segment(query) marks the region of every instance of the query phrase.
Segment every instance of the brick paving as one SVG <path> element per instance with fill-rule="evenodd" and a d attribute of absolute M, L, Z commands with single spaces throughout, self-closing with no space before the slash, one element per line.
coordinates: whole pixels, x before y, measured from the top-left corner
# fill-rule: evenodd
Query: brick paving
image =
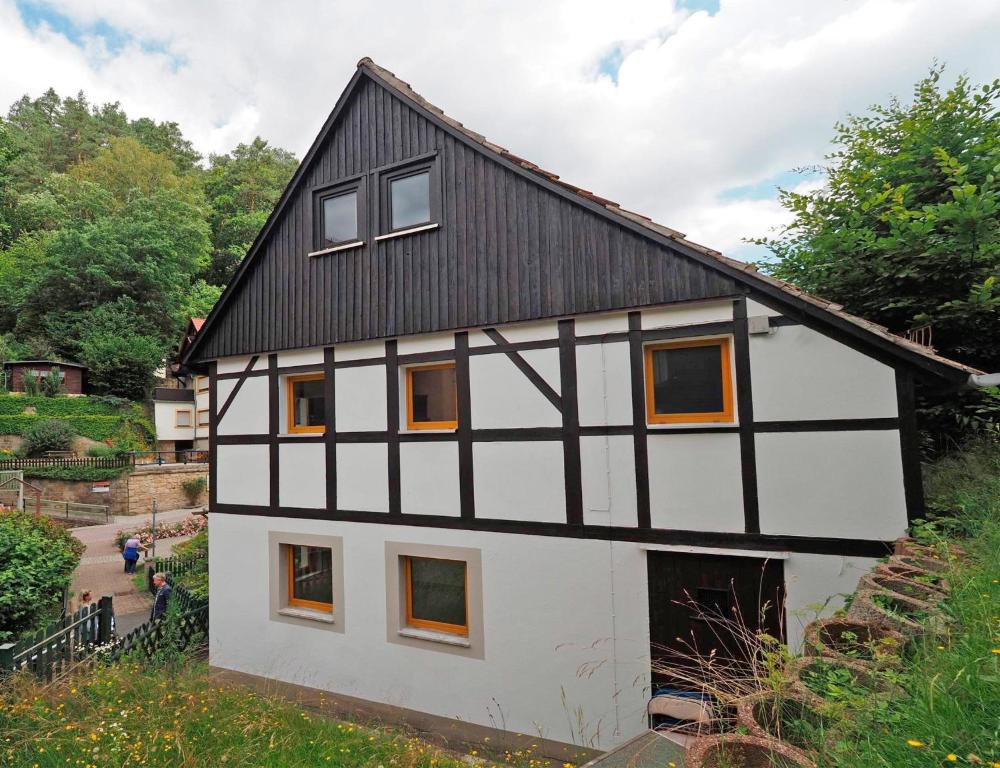
<path fill-rule="evenodd" d="M 132 582 L 132 576 L 124 573 L 124 561 L 114 539 L 118 529 L 138 527 L 151 520 L 151 515 L 139 515 L 119 518 L 112 524 L 72 529 L 72 534 L 86 545 L 81 562 L 75 572 L 71 589 L 76 596 L 88 589 L 96 602 L 102 595 L 112 595 L 114 599 L 114 610 L 120 624 L 119 632 L 126 631 L 142 615 L 148 617 L 151 606 L 151 598 L 146 592 L 136 590 Z M 186 518 L 192 513 L 189 508 L 158 513 L 157 522 L 172 522 Z M 189 537 L 179 537 L 157 541 L 157 556 L 169 556 L 172 546 L 183 541 Z M 136 571 L 144 570 L 143 562 L 140 558 Z"/>

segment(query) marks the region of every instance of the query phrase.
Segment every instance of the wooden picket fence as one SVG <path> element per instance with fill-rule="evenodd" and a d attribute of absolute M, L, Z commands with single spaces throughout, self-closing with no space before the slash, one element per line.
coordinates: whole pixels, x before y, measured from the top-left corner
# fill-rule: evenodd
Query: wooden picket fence
<path fill-rule="evenodd" d="M 172 639 L 177 649 L 184 651 L 196 642 L 203 643 L 207 641 L 209 625 L 209 609 L 208 601 L 200 600 L 192 595 L 182 586 L 174 585 L 170 601 L 178 606 L 175 616 L 176 625 L 172 628 L 166 620 L 149 620 L 117 640 L 111 654 L 111 660 L 117 660 L 129 654 L 140 653 L 147 658 L 151 658 L 160 648 L 165 640 Z"/>
<path fill-rule="evenodd" d="M 169 575 L 172 582 L 175 578 L 197 571 L 205 570 L 207 565 L 207 557 L 203 555 L 190 555 L 188 556 L 178 556 L 162 558 L 156 558 L 146 563 L 146 577 L 147 587 L 150 593 L 155 594 L 156 590 L 153 584 L 153 577 L 155 573 L 162 572 Z"/>
<path fill-rule="evenodd" d="M 113 615 L 112 596 L 102 596 L 98 603 L 85 606 L 59 621 L 16 643 L 0 644 L 0 676 L 10 671 L 27 670 L 39 678 L 49 681 L 64 674 L 76 663 L 88 658 L 101 646 L 107 645 L 112 639 Z"/>
<path fill-rule="evenodd" d="M 54 467 L 101 468 L 108 469 L 130 467 L 135 463 L 132 455 L 126 454 L 121 456 L 103 457 L 48 457 L 16 458 L 0 460 L 0 470 L 11 470 L 29 468 Z"/>

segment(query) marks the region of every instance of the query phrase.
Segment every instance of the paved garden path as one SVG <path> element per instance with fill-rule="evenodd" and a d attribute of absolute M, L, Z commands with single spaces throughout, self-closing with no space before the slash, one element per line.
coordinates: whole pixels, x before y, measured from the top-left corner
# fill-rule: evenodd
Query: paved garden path
<path fill-rule="evenodd" d="M 117 632 L 122 635 L 147 619 L 151 608 L 151 599 L 147 592 L 135 589 L 131 575 L 124 574 L 124 561 L 114 539 L 118 530 L 137 528 L 151 521 L 152 514 L 117 517 L 115 523 L 97 526 L 88 526 L 72 529 L 73 535 L 86 545 L 80 564 L 74 573 L 71 589 L 75 596 L 89 589 L 95 602 L 103 595 L 113 595 Z M 173 522 L 184 519 L 191 515 L 191 508 L 158 512 L 157 522 Z M 185 541 L 189 536 L 158 540 L 156 548 L 157 556 L 169 556 L 173 545 Z M 144 571 L 144 565 L 140 559 L 136 571 Z"/>

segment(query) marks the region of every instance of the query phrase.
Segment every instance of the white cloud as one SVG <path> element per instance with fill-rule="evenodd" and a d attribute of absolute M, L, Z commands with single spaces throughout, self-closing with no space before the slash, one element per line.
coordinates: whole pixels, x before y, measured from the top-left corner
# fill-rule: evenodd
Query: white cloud
<path fill-rule="evenodd" d="M 108 50 L 92 33 L 82 48 L 44 26 L 29 30 L 11 0 L 0 1 L 0 106 L 52 86 L 64 94 L 84 89 L 94 101 L 120 100 L 130 115 L 176 120 L 202 152 L 219 152 L 259 134 L 302 155 L 362 56 L 370 55 L 458 119 L 501 144 L 572 181 L 687 233 L 692 239 L 723 250 L 735 249 L 743 237 L 760 236 L 788 221 L 775 199 L 733 199 L 723 191 L 761 182 L 794 167 L 818 162 L 827 150 L 834 121 L 894 94 L 905 96 L 935 58 L 948 63 L 951 76 L 963 71 L 982 81 L 1000 73 L 1000 47 L 995 44 L 1000 5 L 992 0 L 954 0 L 945 9 L 935 0 L 848 0 L 836 3 L 804 3 L 799 0 L 723 0 L 718 14 L 691 13 L 662 0 L 562 0 L 538 4 L 536 0 L 349 3 L 314 0 L 283 5 L 257 0 L 234 2 L 88 0 L 48 0 L 48 6 L 87 29 L 100 20 L 132 38 L 122 48 Z M 600 62 L 617 50 L 622 57 L 617 82 L 599 72 Z"/>

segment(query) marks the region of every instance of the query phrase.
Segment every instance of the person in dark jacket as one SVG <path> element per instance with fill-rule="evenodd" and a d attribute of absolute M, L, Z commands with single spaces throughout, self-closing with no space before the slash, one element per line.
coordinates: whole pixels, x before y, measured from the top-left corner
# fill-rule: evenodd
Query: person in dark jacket
<path fill-rule="evenodd" d="M 136 564 L 139 558 L 140 550 L 143 549 L 138 538 L 133 536 L 127 539 L 123 547 L 123 557 L 125 562 L 124 571 L 127 575 L 136 573 Z"/>
<path fill-rule="evenodd" d="M 161 618 L 166 614 L 169 602 L 172 592 L 172 588 L 167 581 L 166 573 L 158 572 L 153 576 L 153 583 L 156 588 L 154 603 L 151 614 L 151 619 L 155 620 Z"/>

